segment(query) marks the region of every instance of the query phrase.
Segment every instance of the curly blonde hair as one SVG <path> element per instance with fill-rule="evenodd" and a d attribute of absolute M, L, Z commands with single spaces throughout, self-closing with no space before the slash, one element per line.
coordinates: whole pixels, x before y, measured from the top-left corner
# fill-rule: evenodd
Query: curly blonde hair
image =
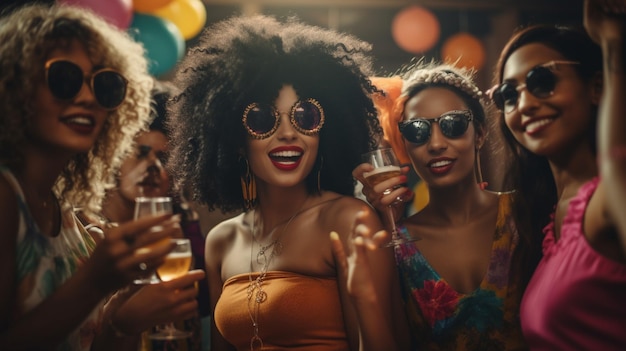
<path fill-rule="evenodd" d="M 131 39 L 128 35 L 86 10 L 64 5 L 31 5 L 18 9 L 0 20 L 0 82 L 0 105 L 3 112 L 0 116 L 0 163 L 15 169 L 23 168 L 23 146 L 28 143 L 27 133 L 34 116 L 36 87 L 45 77 L 44 63 L 51 51 L 60 47 L 67 47 L 76 40 L 83 45 L 94 66 L 108 67 L 116 70 L 128 79 L 127 95 L 122 104 L 115 110 L 109 112 L 103 128 L 90 152 L 75 155 L 60 174 L 55 185 L 55 192 L 62 204 L 69 206 L 76 205 L 91 213 L 99 212 L 105 190 L 113 186 L 115 175 L 123 157 L 131 150 L 133 137 L 147 126 L 150 109 L 150 91 L 154 81 L 147 71 L 147 64 L 142 46 Z"/>

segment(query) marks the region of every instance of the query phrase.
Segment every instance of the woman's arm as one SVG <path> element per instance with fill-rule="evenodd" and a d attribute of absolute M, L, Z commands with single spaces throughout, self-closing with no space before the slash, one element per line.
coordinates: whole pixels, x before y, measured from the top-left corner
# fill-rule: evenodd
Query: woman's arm
<path fill-rule="evenodd" d="M 590 36 L 601 46 L 603 54 L 603 86 L 599 109 L 599 135 L 598 140 L 599 162 L 602 186 L 606 189 L 607 208 L 612 221 L 617 227 L 624 253 L 626 254 L 626 218 L 623 213 L 626 206 L 626 99 L 626 76 L 624 47 L 626 39 L 626 1 L 585 0 L 584 25 Z"/>
<path fill-rule="evenodd" d="M 356 324 L 360 350 L 407 350 L 409 343 L 408 325 L 403 309 L 403 305 L 395 262 L 391 248 L 380 248 L 383 242 L 387 240 L 386 232 L 377 230 L 382 229 L 380 221 L 372 209 L 362 205 L 359 212 L 353 212 L 353 218 L 357 216 L 352 228 L 341 228 L 349 234 L 331 233 L 331 244 L 338 269 L 339 283 L 342 301 L 352 301 L 352 307 L 344 306 L 344 315 L 348 316 L 347 330 L 354 335 Z M 352 315 L 352 322 L 348 317 Z"/>
<path fill-rule="evenodd" d="M 102 331 L 94 342 L 93 351 L 102 350 L 123 350 L 136 351 L 140 340 L 141 333 L 156 325 L 188 319 L 196 315 L 198 307 L 196 299 L 197 291 L 195 284 L 205 278 L 204 270 L 194 270 L 181 277 L 165 282 L 137 287 L 131 286 L 115 294 L 107 304 L 103 318 Z"/>
<path fill-rule="evenodd" d="M 2 281 L 7 281 L 8 285 L 3 285 L 1 299 L 3 328 L 0 332 L 0 349 L 17 350 L 50 349 L 57 345 L 68 336 L 104 298 L 114 291 L 130 282 L 142 272 L 138 268 L 139 263 L 146 262 L 156 267 L 171 248 L 163 247 L 143 255 L 134 254 L 135 248 L 156 241 L 171 234 L 172 228 L 156 232 L 148 230 L 158 224 L 166 225 L 166 216 L 146 218 L 117 228 L 97 246 L 92 256 L 65 282 L 50 296 L 33 309 L 21 315 L 14 311 L 18 287 L 15 282 L 15 242 L 17 234 L 17 213 L 12 218 L 5 215 L 12 212 L 6 211 L 0 219 L 1 228 L 13 228 L 13 232 L 4 231 L 2 235 L 3 244 L 12 241 L 12 245 L 3 245 L 0 249 L 1 263 L 6 264 L 0 275 Z M 15 202 L 9 203 L 11 198 L 15 199 L 14 195 L 9 195 L 0 185 L 0 208 L 15 207 Z M 132 245 L 127 244 L 129 238 L 136 242 Z M 9 282 L 8 277 L 14 277 Z"/>

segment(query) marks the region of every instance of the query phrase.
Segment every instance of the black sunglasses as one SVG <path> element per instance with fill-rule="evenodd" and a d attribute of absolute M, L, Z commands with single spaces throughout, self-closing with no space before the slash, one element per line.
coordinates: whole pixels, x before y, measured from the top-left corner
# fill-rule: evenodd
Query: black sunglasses
<path fill-rule="evenodd" d="M 526 82 L 518 85 L 508 82 L 504 82 L 491 88 L 488 93 L 491 97 L 494 103 L 499 110 L 508 113 L 516 109 L 520 92 L 525 88 L 534 96 L 540 99 L 544 99 L 553 96 L 557 81 L 557 77 L 554 72 L 557 65 L 564 64 L 579 64 L 579 62 L 571 61 L 565 61 L 553 60 L 533 68 L 526 74 Z"/>
<path fill-rule="evenodd" d="M 47 86 L 55 98 L 64 101 L 68 101 L 74 99 L 78 94 L 82 88 L 84 82 L 88 78 L 88 84 L 99 106 L 107 110 L 113 110 L 120 106 L 125 99 L 127 87 L 127 80 L 118 72 L 114 70 L 105 68 L 98 70 L 89 76 L 85 77 L 81 68 L 77 64 L 66 60 L 48 60 L 45 65 Z"/>
<path fill-rule="evenodd" d="M 453 139 L 461 136 L 467 131 L 469 124 L 473 119 L 473 113 L 469 110 L 454 110 L 445 113 L 438 117 L 433 119 L 418 118 L 400 122 L 398 123 L 399 129 L 405 140 L 418 145 L 424 144 L 429 140 L 433 122 L 438 123 L 442 133 L 445 137 Z"/>
<path fill-rule="evenodd" d="M 277 130 L 280 123 L 280 114 L 273 106 L 256 103 L 250 103 L 243 112 L 243 124 L 250 136 L 255 139 L 263 139 L 269 137 Z M 298 101 L 292 107 L 289 115 L 292 126 L 299 132 L 305 135 L 315 135 L 320 131 L 325 121 L 325 117 L 324 112 L 319 102 L 315 99 L 309 98 L 309 99 Z"/>

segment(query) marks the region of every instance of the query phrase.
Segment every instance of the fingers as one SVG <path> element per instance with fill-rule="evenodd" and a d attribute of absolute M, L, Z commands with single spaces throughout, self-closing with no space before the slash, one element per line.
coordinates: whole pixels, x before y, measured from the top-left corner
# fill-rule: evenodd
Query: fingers
<path fill-rule="evenodd" d="M 355 168 L 352 173 L 353 177 L 357 180 L 365 185 L 366 183 L 365 178 L 363 174 L 366 172 L 371 172 L 374 168 L 371 164 L 367 163 L 362 163 Z"/>
<path fill-rule="evenodd" d="M 604 0 L 602 1 L 598 1 L 603 11 L 608 14 L 617 15 L 622 15 L 626 14 L 626 1 L 622 0 Z"/>
<path fill-rule="evenodd" d="M 399 202 L 405 201 L 405 199 L 410 199 L 413 195 L 412 191 L 406 186 L 407 179 L 406 175 L 401 175 L 386 180 L 372 187 L 366 183 L 363 183 L 362 192 L 368 202 L 377 209 L 382 210 L 387 206 Z"/>
<path fill-rule="evenodd" d="M 338 233 L 332 230 L 330 233 L 331 246 L 332 252 L 334 256 L 336 261 L 339 265 L 341 272 L 345 275 L 347 275 L 347 269 L 348 271 L 347 263 L 347 259 L 343 245 L 341 241 Z"/>
<path fill-rule="evenodd" d="M 191 286 L 195 286 L 195 282 L 203 280 L 205 277 L 205 272 L 202 270 L 192 270 L 185 275 L 181 277 L 163 283 L 169 288 L 176 289 L 181 289 L 185 287 Z"/>
<path fill-rule="evenodd" d="M 119 226 L 110 228 L 106 233 L 107 240 L 118 240 L 123 239 L 127 241 L 134 241 L 139 234 L 146 231 L 155 226 L 162 225 L 170 219 L 172 218 L 176 218 L 180 221 L 179 217 L 166 214 L 161 215 L 144 217 L 121 224 Z"/>
<path fill-rule="evenodd" d="M 157 243 L 165 238 L 175 238 L 183 235 L 179 222 L 180 222 L 180 216 L 172 216 L 166 220 L 148 228 L 148 229 L 138 233 L 135 233 L 133 246 L 136 248 L 140 248 Z"/>
<path fill-rule="evenodd" d="M 361 254 L 365 253 L 364 249 L 366 248 L 372 250 L 374 250 L 381 246 L 377 242 L 373 240 L 374 236 L 371 231 L 369 227 L 363 224 L 358 224 L 355 228 L 355 232 L 356 236 L 354 240 L 355 246 L 360 245 L 363 250 L 357 253 Z M 356 243 L 358 239 L 358 244 Z"/>

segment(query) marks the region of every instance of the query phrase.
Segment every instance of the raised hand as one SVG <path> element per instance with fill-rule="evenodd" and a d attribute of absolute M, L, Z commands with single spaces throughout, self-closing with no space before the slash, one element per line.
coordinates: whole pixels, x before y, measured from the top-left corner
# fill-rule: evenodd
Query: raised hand
<path fill-rule="evenodd" d="M 626 27 L 626 0 L 585 0 L 584 7 L 584 26 L 587 32 L 594 41 L 601 45 L 609 42 L 613 40 L 623 40 Z"/>
<path fill-rule="evenodd" d="M 343 244 L 338 233 L 334 232 L 330 232 L 331 243 L 334 256 L 341 276 L 347 277 L 347 288 L 350 295 L 357 300 L 367 300 L 371 301 L 377 299 L 376 292 L 372 282 L 370 263 L 367 254 L 367 250 L 377 250 L 388 241 L 388 233 L 385 231 L 380 231 L 376 233 L 372 233 L 368 227 L 359 223 L 359 218 L 353 235 L 347 242 L 347 248 Z"/>

